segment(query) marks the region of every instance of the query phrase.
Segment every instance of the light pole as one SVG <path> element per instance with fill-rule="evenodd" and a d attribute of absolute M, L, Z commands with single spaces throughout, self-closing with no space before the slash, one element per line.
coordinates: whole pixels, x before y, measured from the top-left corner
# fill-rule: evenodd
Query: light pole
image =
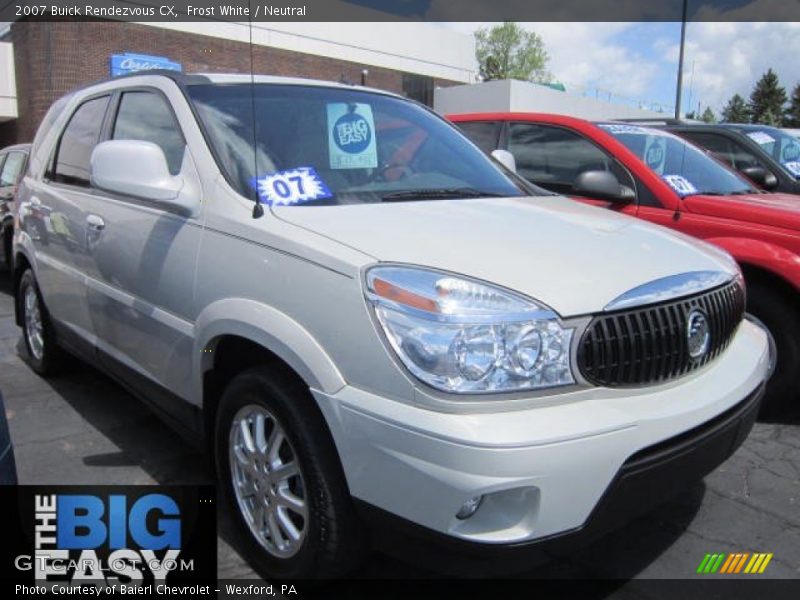
<path fill-rule="evenodd" d="M 681 115 L 682 78 L 683 76 L 684 54 L 685 44 L 685 36 L 687 21 L 687 8 L 688 0 L 683 0 L 682 11 L 681 34 L 680 39 L 679 60 L 677 78 L 677 84 L 675 108 L 675 118 L 679 119 Z"/>

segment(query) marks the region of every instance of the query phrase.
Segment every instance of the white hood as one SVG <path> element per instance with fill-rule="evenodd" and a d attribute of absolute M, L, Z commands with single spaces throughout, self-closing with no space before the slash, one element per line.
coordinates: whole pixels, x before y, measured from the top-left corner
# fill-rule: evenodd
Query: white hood
<path fill-rule="evenodd" d="M 381 261 L 427 266 L 466 275 L 515 290 L 546 304 L 565 317 L 597 312 L 626 291 L 651 281 L 676 274 L 695 271 L 723 271 L 736 274 L 735 263 L 726 254 L 703 243 L 640 220 L 558 197 L 442 200 L 351 205 L 332 207 L 281 207 L 273 209 L 278 217 L 357 249 Z"/>

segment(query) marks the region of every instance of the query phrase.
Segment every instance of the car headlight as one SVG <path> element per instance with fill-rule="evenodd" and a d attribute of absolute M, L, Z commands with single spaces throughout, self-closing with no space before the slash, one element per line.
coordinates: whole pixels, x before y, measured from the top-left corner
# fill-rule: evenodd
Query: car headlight
<path fill-rule="evenodd" d="M 404 365 L 418 378 L 437 389 L 453 393 L 483 393 L 521 391 L 573 384 L 575 380 L 570 367 L 571 345 L 574 329 L 564 327 L 557 314 L 550 309 L 522 296 L 492 285 L 445 273 L 417 267 L 375 266 L 366 272 L 366 294 L 393 349 Z"/>

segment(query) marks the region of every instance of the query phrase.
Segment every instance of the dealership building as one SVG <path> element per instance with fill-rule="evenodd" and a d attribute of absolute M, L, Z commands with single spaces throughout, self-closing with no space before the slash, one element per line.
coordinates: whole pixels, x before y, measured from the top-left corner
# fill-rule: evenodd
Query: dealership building
<path fill-rule="evenodd" d="M 70 90 L 111 76 L 143 68 L 179 69 L 185 72 L 227 72 L 250 73 L 252 63 L 255 73 L 361 83 L 399 93 L 432 106 L 435 88 L 476 82 L 476 68 L 473 37 L 431 24 L 418 22 L 323 23 L 263 22 L 253 24 L 228 22 L 141 23 L 110 21 L 65 21 L 51 22 L 22 22 L 0 25 L 0 146 L 31 141 L 42 118 L 53 101 Z"/>

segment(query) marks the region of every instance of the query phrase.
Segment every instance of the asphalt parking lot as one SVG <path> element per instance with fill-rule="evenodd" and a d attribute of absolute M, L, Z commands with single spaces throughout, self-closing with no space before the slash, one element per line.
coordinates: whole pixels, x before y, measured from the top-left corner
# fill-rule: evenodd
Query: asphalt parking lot
<path fill-rule="evenodd" d="M 652 513 L 580 551 L 523 573 L 524 577 L 563 578 L 691 578 L 706 552 L 770 552 L 775 554 L 764 577 L 800 579 L 800 421 L 780 423 L 758 423 L 742 448 L 713 474 Z M 11 285 L 6 275 L 0 272 L 0 389 L 4 395 L 21 484 L 170 484 L 211 482 L 212 475 L 202 458 L 147 409 L 109 379 L 86 364 L 77 363 L 69 373 L 52 380 L 42 380 L 26 365 L 20 331 L 14 323 Z M 406 578 L 430 576 L 426 571 L 385 556 L 372 554 L 361 576 Z M 254 578 L 252 570 L 227 542 L 226 526 L 221 519 L 218 572 L 220 578 Z"/>

